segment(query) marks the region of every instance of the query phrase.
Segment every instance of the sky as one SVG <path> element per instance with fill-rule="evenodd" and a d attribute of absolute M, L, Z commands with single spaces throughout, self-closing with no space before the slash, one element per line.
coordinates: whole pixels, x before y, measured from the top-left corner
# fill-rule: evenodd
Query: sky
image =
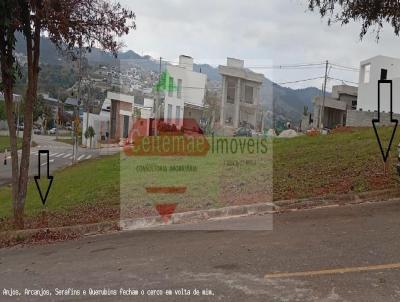
<path fill-rule="evenodd" d="M 360 24 L 354 23 L 342 27 L 339 23 L 328 27 L 326 19 L 321 19 L 318 13 L 307 11 L 307 0 L 200 0 L 119 0 L 123 5 L 136 13 L 136 30 L 123 38 L 127 50 L 131 49 L 140 54 L 150 55 L 155 58 L 162 57 L 172 62 L 176 62 L 180 54 L 191 55 L 197 63 L 207 63 L 214 66 L 226 63 L 226 57 L 243 58 L 247 67 L 264 74 L 273 81 L 287 87 L 300 88 L 311 86 L 321 88 L 323 79 L 294 83 L 289 82 L 324 76 L 325 65 L 315 65 L 294 69 L 270 69 L 271 65 L 321 64 L 327 60 L 338 65 L 359 68 L 360 61 L 380 54 L 400 58 L 400 38 L 395 36 L 391 27 L 386 24 L 377 43 L 375 34 L 371 31 L 360 41 Z M 349 84 L 358 83 L 358 72 L 354 70 L 342 70 L 330 68 L 329 77 L 337 79 L 328 81 L 328 91 L 333 84 L 341 84 L 343 79 Z"/>

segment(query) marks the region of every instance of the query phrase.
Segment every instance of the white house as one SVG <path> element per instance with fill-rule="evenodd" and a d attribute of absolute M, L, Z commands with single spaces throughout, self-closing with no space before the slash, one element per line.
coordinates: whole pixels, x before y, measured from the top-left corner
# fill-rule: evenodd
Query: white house
<path fill-rule="evenodd" d="M 393 113 L 400 113 L 400 59 L 379 55 L 366 60 L 365 60 L 360 63 L 360 70 L 358 91 L 357 110 L 368 111 L 374 112 L 378 110 L 378 80 L 383 79 L 393 80 Z M 384 83 L 381 87 L 381 97 L 380 112 L 389 112 L 390 108 L 389 85 Z"/>
<path fill-rule="evenodd" d="M 132 128 L 134 123 L 134 117 L 135 109 L 140 109 L 141 118 L 149 120 L 153 117 L 153 112 L 154 100 L 151 98 L 135 96 L 112 92 L 108 92 L 102 107 L 100 114 L 91 114 L 87 115 L 85 111 L 83 116 L 82 133 L 85 133 L 86 129 L 86 125 L 91 126 L 94 128 L 96 135 L 92 142 L 92 146 L 97 146 L 94 142 L 108 140 L 109 137 L 112 142 L 118 142 L 119 140 L 128 138 L 129 132 Z M 85 139 L 83 134 L 82 140 L 82 144 L 89 146 L 91 141 Z M 90 116 L 87 122 L 86 116 Z"/>
<path fill-rule="evenodd" d="M 183 126 L 184 119 L 194 119 L 199 122 L 203 112 L 204 106 L 205 88 L 207 79 L 207 75 L 193 71 L 193 58 L 183 55 L 179 56 L 179 65 L 167 65 L 166 71 L 169 78 L 168 82 L 170 86 L 165 93 L 163 109 L 165 122 L 176 125 L 179 128 Z"/>

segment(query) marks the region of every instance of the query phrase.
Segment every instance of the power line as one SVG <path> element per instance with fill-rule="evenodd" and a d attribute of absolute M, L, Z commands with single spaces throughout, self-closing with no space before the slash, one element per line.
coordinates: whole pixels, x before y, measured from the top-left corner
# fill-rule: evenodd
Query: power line
<path fill-rule="evenodd" d="M 319 62 L 317 63 L 303 63 L 287 64 L 283 64 L 265 65 L 261 65 L 247 66 L 244 68 L 256 68 L 275 69 L 295 68 L 300 67 L 319 66 L 326 64 L 323 62 Z M 179 61 L 169 60 L 163 58 L 163 63 L 168 64 L 179 64 Z M 206 64 L 207 66 L 207 63 L 203 63 Z"/>
<path fill-rule="evenodd" d="M 315 66 L 313 67 L 321 66 L 325 67 L 325 62 L 315 62 L 311 63 L 302 63 L 284 64 L 262 65 L 246 66 L 246 68 L 252 68 L 279 69 L 288 69 L 293 68 L 310 67 Z M 336 69 L 340 68 L 348 70 L 359 71 L 359 68 L 333 63 L 329 63 L 330 66 L 334 66 L 335 70 Z M 174 60 L 170 60 L 163 58 L 162 62 L 165 64 L 179 64 L 179 61 Z M 208 63 L 203 63 L 206 64 Z"/>
<path fill-rule="evenodd" d="M 330 77 L 328 77 L 329 79 L 339 81 L 345 83 L 349 83 L 357 85 L 358 83 L 346 80 L 336 78 Z"/>
<path fill-rule="evenodd" d="M 335 66 L 331 66 L 332 69 L 341 71 L 345 71 L 358 73 L 360 71 L 358 70 L 349 69 L 334 67 Z"/>
<path fill-rule="evenodd" d="M 338 67 L 344 69 L 355 71 L 359 71 L 359 68 L 352 67 L 336 64 L 330 63 L 330 65 Z"/>
<path fill-rule="evenodd" d="M 262 65 L 246 66 L 246 68 L 265 68 L 278 69 L 295 68 L 310 67 L 317 66 L 321 66 L 325 64 L 323 63 L 301 63 L 297 64 L 285 64 L 267 65 Z"/>
<path fill-rule="evenodd" d="M 323 79 L 324 77 L 325 76 L 321 76 L 319 77 L 311 78 L 299 80 L 294 81 L 284 82 L 277 83 L 275 84 L 282 85 L 296 83 L 304 82 L 309 81 L 320 79 Z"/>
<path fill-rule="evenodd" d="M 302 66 L 304 67 L 298 66 L 258 66 L 253 66 L 247 67 L 245 68 L 252 69 L 265 69 L 282 70 L 297 70 L 316 69 L 321 69 L 325 67 L 322 65 L 315 66 L 311 65 L 307 65 L 309 66 Z"/>

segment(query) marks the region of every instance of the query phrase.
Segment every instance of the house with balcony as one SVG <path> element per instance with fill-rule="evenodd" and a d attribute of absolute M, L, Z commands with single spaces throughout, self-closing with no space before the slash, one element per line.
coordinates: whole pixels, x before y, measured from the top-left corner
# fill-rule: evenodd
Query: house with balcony
<path fill-rule="evenodd" d="M 244 67 L 244 61 L 232 58 L 227 58 L 227 66 L 219 65 L 218 70 L 222 77 L 222 94 L 220 120 L 220 126 L 224 134 L 232 134 L 234 130 L 242 126 L 248 127 L 257 131 L 260 131 L 262 127 L 261 100 L 261 96 L 260 91 L 264 78 L 263 74 L 256 73 Z"/>

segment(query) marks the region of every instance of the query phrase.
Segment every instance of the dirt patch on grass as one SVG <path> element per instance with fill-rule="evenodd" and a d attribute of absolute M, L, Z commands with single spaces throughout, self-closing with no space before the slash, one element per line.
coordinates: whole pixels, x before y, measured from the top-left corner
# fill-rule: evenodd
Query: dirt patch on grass
<path fill-rule="evenodd" d="M 6 238 L 0 238 L 0 248 L 10 247 L 18 245 L 23 245 L 45 244 L 64 241 L 69 240 L 75 240 L 81 237 L 79 234 L 72 232 L 53 231 L 44 229 L 43 230 L 39 230 L 35 233 L 30 236 L 18 235 L 8 239 Z"/>
<path fill-rule="evenodd" d="M 110 221 L 119 219 L 120 211 L 119 205 L 112 206 L 105 203 L 101 203 L 97 204 L 85 204 L 68 209 L 55 211 L 44 211 L 37 215 L 25 217 L 25 225 L 24 229 L 39 229 L 63 227 L 67 226 L 98 223 L 106 221 Z M 14 230 L 12 218 L 2 220 L 0 231 L 10 231 Z"/>

